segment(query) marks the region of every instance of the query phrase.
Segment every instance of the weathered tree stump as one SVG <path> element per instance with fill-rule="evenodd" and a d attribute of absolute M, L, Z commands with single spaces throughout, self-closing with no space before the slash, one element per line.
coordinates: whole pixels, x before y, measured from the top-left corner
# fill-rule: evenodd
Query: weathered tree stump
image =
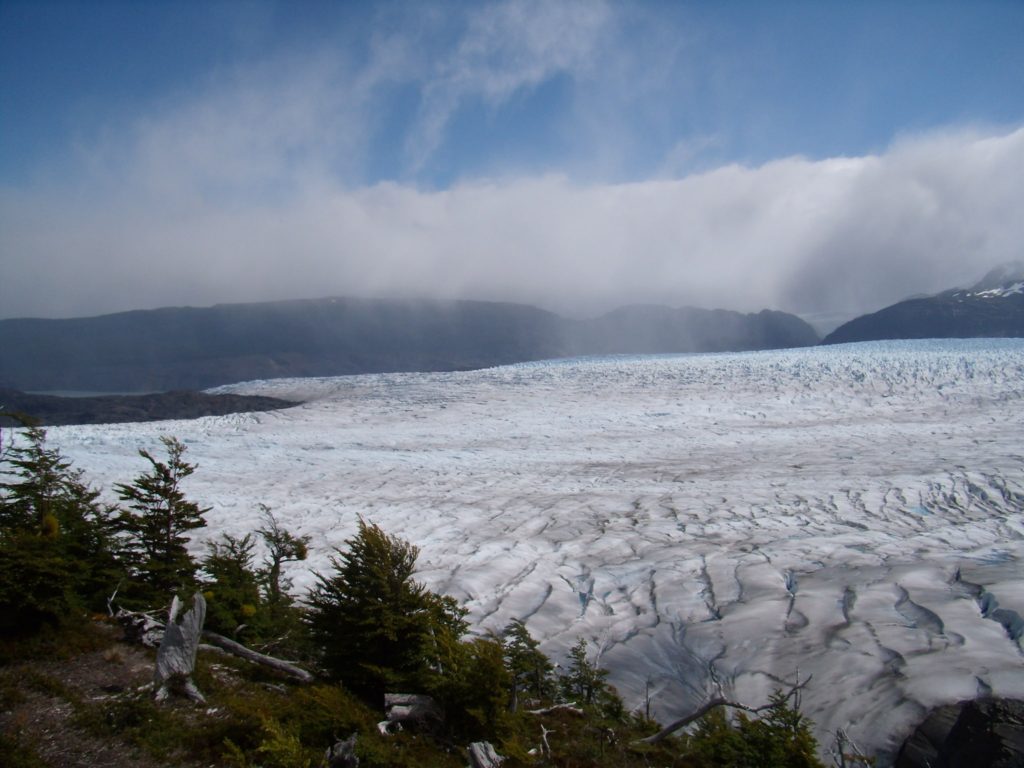
<path fill-rule="evenodd" d="M 490 742 L 475 742 L 470 744 L 469 749 L 470 768 L 498 768 L 504 763 L 504 758 L 497 754 L 493 746 Z"/>
<path fill-rule="evenodd" d="M 179 693 L 198 703 L 204 703 L 205 699 L 191 680 L 195 665 L 196 656 L 206 612 L 206 603 L 202 593 L 196 593 L 193 598 L 193 607 L 178 620 L 182 605 L 176 595 L 172 601 L 167 624 L 164 629 L 163 637 L 157 653 L 154 681 L 157 701 L 164 701 L 173 693 Z"/>

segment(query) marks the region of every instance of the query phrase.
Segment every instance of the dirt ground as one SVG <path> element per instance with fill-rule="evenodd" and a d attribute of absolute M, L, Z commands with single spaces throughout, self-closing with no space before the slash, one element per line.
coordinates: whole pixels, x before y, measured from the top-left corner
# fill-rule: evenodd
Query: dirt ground
<path fill-rule="evenodd" d="M 97 648 L 65 659 L 23 661 L 0 669 L 0 683 L 5 687 L 4 710 L 0 712 L 0 731 L 8 738 L 29 749 L 46 765 L 63 768 L 166 768 L 168 761 L 159 761 L 116 737 L 102 738 L 75 724 L 75 703 L 101 706 L 105 701 L 136 692 L 151 684 L 154 666 L 154 653 L 141 646 L 130 645 L 122 640 L 120 626 L 97 624 Z"/>

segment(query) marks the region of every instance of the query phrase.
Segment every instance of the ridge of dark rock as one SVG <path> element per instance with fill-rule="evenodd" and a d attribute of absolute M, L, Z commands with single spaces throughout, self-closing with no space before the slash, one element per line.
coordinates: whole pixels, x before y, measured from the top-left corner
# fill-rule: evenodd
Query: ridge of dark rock
<path fill-rule="evenodd" d="M 25 319 L 0 320 L 0 385 L 30 391 L 148 392 L 176 389 L 203 389 L 244 380 L 408 371 L 456 371 L 534 360 L 587 354 L 732 351 L 812 345 L 818 341 L 812 328 L 794 315 L 768 311 L 749 315 L 721 310 L 628 308 L 591 320 L 570 320 L 528 305 L 470 301 L 412 301 L 335 298 L 191 308 L 167 308 L 63 320 Z"/>
<path fill-rule="evenodd" d="M 935 295 L 904 300 L 873 313 L 858 317 L 844 324 L 825 337 L 823 344 L 899 339 L 1024 337 L 1024 264 L 1015 261 L 992 270 L 970 289 L 951 289 Z"/>

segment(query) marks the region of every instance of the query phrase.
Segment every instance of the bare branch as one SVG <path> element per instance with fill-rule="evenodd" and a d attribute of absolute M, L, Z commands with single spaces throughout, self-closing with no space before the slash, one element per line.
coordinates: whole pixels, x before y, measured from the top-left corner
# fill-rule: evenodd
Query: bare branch
<path fill-rule="evenodd" d="M 751 707 L 742 703 L 731 701 L 723 697 L 714 697 L 694 712 L 673 722 L 654 735 L 640 740 L 641 743 L 652 744 L 657 744 L 677 731 L 689 725 L 703 717 L 716 707 L 728 707 L 756 714 L 766 711 L 777 705 L 773 702 L 756 707 Z M 805 680 L 797 683 L 786 692 L 785 700 L 788 701 L 799 693 L 810 682 L 812 675 Z"/>
<path fill-rule="evenodd" d="M 230 639 L 207 630 L 201 636 L 210 644 L 227 652 L 251 662 L 265 666 L 287 675 L 301 682 L 310 683 L 314 682 L 315 678 L 311 673 L 289 662 L 254 651 Z"/>
<path fill-rule="evenodd" d="M 580 715 L 585 715 L 584 711 L 573 703 L 564 703 L 545 708 L 534 710 L 527 710 L 527 714 L 544 715 L 559 711 L 567 711 L 573 714 Z"/>

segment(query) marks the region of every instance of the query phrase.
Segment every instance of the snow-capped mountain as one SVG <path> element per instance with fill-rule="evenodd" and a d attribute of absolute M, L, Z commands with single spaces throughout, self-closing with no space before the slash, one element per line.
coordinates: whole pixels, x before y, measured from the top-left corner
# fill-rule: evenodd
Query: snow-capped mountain
<path fill-rule="evenodd" d="M 663 721 L 691 711 L 715 693 L 762 702 L 773 688 L 811 677 L 802 701 L 826 750 L 839 726 L 884 764 L 931 707 L 981 695 L 1024 698 L 1022 642 L 1024 607 L 1024 339 L 874 343 L 752 353 L 561 360 L 458 373 L 411 373 L 251 382 L 222 390 L 307 400 L 295 409 L 171 422 L 52 428 L 50 440 L 104 488 L 130 479 L 145 467 L 136 449 L 159 450 L 158 436 L 176 434 L 199 466 L 185 488 L 190 496 L 211 507 L 202 537 L 253 530 L 260 503 L 269 504 L 294 532 L 312 536 L 311 559 L 292 571 L 298 590 L 306 587 L 364 516 L 421 547 L 419 579 L 465 603 L 476 631 L 499 630 L 516 617 L 558 658 L 582 635 L 629 704 L 640 706 L 649 685 L 654 713 Z"/>
<path fill-rule="evenodd" d="M 1014 262 L 994 268 L 978 283 L 968 290 L 954 290 L 952 296 L 959 299 L 979 298 L 984 299 L 995 299 L 1006 298 L 1024 293 L 1024 262 Z"/>
<path fill-rule="evenodd" d="M 1015 262 L 992 269 L 980 282 L 970 288 L 949 290 L 933 296 L 908 299 L 874 313 L 856 318 L 836 329 L 823 340 L 825 344 L 888 339 L 999 337 L 1024 337 L 1024 262 Z"/>

